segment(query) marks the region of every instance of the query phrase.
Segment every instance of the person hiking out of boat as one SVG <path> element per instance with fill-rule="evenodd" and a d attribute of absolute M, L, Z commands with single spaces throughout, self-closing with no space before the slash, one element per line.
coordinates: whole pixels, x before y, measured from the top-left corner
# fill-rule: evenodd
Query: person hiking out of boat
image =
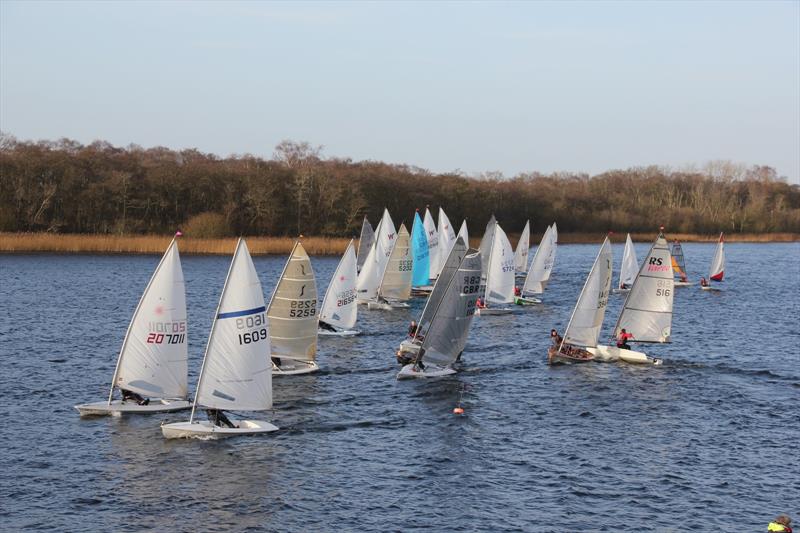
<path fill-rule="evenodd" d="M 333 326 L 321 320 L 319 322 L 319 328 L 323 330 L 335 332 L 337 331 Z"/>
<path fill-rule="evenodd" d="M 550 335 L 553 346 L 558 347 L 560 346 L 563 340 L 563 339 L 558 333 L 556 329 L 551 329 Z"/>
<path fill-rule="evenodd" d="M 277 357 L 271 357 L 271 360 L 274 365 L 279 368 L 281 367 L 282 363 L 281 358 Z"/>
<path fill-rule="evenodd" d="M 476 307 L 479 309 L 484 309 L 487 307 L 486 306 L 482 297 L 478 297 L 476 301 Z"/>
<path fill-rule="evenodd" d="M 213 423 L 216 426 L 221 427 L 236 428 L 237 426 L 229 420 L 222 410 L 216 409 L 206 409 L 206 411 L 209 421 Z"/>
<path fill-rule="evenodd" d="M 768 524 L 768 532 L 775 532 L 792 533 L 791 522 L 791 518 L 786 515 L 780 515 Z"/>
<path fill-rule="evenodd" d="M 138 405 L 142 405 L 144 406 L 149 405 L 150 400 L 143 397 L 137 393 L 126 389 L 120 389 L 122 398 L 122 402 L 130 400 L 135 401 Z"/>
<path fill-rule="evenodd" d="M 418 326 L 415 320 L 412 320 L 408 328 L 408 335 L 409 337 L 413 337 L 417 334 L 418 330 Z"/>
<path fill-rule="evenodd" d="M 707 287 L 709 286 L 708 282 L 705 277 L 701 277 L 700 283 L 701 287 Z"/>
<path fill-rule="evenodd" d="M 627 343 L 628 339 L 632 339 L 634 337 L 633 334 L 627 332 L 624 327 L 620 332 L 617 338 L 617 347 L 621 349 L 631 350 L 631 346 Z"/>

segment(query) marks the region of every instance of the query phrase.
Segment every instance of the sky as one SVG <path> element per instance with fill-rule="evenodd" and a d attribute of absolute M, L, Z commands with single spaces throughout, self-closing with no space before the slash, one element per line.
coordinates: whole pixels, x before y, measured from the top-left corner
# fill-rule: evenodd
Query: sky
<path fill-rule="evenodd" d="M 269 158 L 279 141 L 289 139 L 324 146 L 324 155 L 414 165 L 436 172 L 504 173 L 569 171 L 591 173 L 651 164 L 683 169 L 716 160 L 772 166 L 791 182 L 800 183 L 800 1 L 721 2 L 197 2 L 39 2 L 0 0 L 0 130 L 22 139 L 74 139 L 86 144 L 100 138 L 116 145 L 166 146 L 174 149 L 193 148 L 223 156 L 248 153 Z"/>

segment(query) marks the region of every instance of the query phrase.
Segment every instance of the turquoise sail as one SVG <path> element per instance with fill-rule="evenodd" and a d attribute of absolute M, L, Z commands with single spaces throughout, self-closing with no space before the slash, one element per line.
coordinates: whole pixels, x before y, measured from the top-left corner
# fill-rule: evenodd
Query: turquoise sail
<path fill-rule="evenodd" d="M 430 275 L 430 260 L 429 256 L 428 243 L 423 224 L 418 212 L 415 214 L 411 236 L 412 246 L 413 265 L 412 270 L 412 286 L 420 287 L 429 285 Z"/>

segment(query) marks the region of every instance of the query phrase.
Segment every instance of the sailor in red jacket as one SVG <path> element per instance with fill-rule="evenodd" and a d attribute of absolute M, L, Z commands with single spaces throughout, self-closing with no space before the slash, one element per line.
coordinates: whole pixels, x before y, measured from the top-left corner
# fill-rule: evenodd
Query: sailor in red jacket
<path fill-rule="evenodd" d="M 633 334 L 627 333 L 624 327 L 620 332 L 617 338 L 617 347 L 621 349 L 631 350 L 631 346 L 627 343 L 628 339 L 632 339 L 634 337 Z"/>

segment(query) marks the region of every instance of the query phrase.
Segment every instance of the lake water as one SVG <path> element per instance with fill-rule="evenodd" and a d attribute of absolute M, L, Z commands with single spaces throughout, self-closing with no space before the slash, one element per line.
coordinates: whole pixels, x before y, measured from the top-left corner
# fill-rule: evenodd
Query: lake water
<path fill-rule="evenodd" d="M 599 246 L 560 245 L 554 275 L 542 305 L 511 316 L 475 318 L 460 373 L 447 379 L 398 382 L 393 352 L 424 303 L 415 299 L 411 311 L 361 311 L 358 327 L 366 334 L 354 339 L 320 339 L 320 374 L 274 379 L 275 410 L 266 416 L 282 429 L 271 435 L 214 442 L 164 440 L 158 427 L 162 420 L 186 420 L 187 412 L 156 416 L 80 419 L 73 404 L 105 399 L 127 322 L 159 258 L 154 256 L 0 255 L 0 388 L 3 400 L 3 452 L 0 456 L 0 529 L 193 531 L 197 530 L 342 531 L 763 531 L 776 513 L 787 512 L 800 520 L 800 384 L 798 328 L 800 321 L 800 245 L 794 244 L 727 244 L 727 275 L 721 293 L 707 293 L 695 287 L 676 289 L 673 343 L 648 350 L 666 361 L 660 368 L 598 363 L 550 367 L 545 362 L 551 326 L 563 330 Z M 183 257 L 189 310 L 190 391 L 194 386 L 229 257 Z M 695 281 L 708 270 L 713 244 L 685 244 L 688 271 Z M 255 262 L 268 299 L 283 266 L 283 257 L 256 257 Z M 312 258 L 322 294 L 338 258 Z M 612 329 L 624 297 L 612 294 L 603 337 Z M 452 415 L 462 393 L 465 416 Z M 636 251 L 641 260 L 649 246 L 640 243 Z M 623 247 L 615 246 L 617 269 Z"/>

